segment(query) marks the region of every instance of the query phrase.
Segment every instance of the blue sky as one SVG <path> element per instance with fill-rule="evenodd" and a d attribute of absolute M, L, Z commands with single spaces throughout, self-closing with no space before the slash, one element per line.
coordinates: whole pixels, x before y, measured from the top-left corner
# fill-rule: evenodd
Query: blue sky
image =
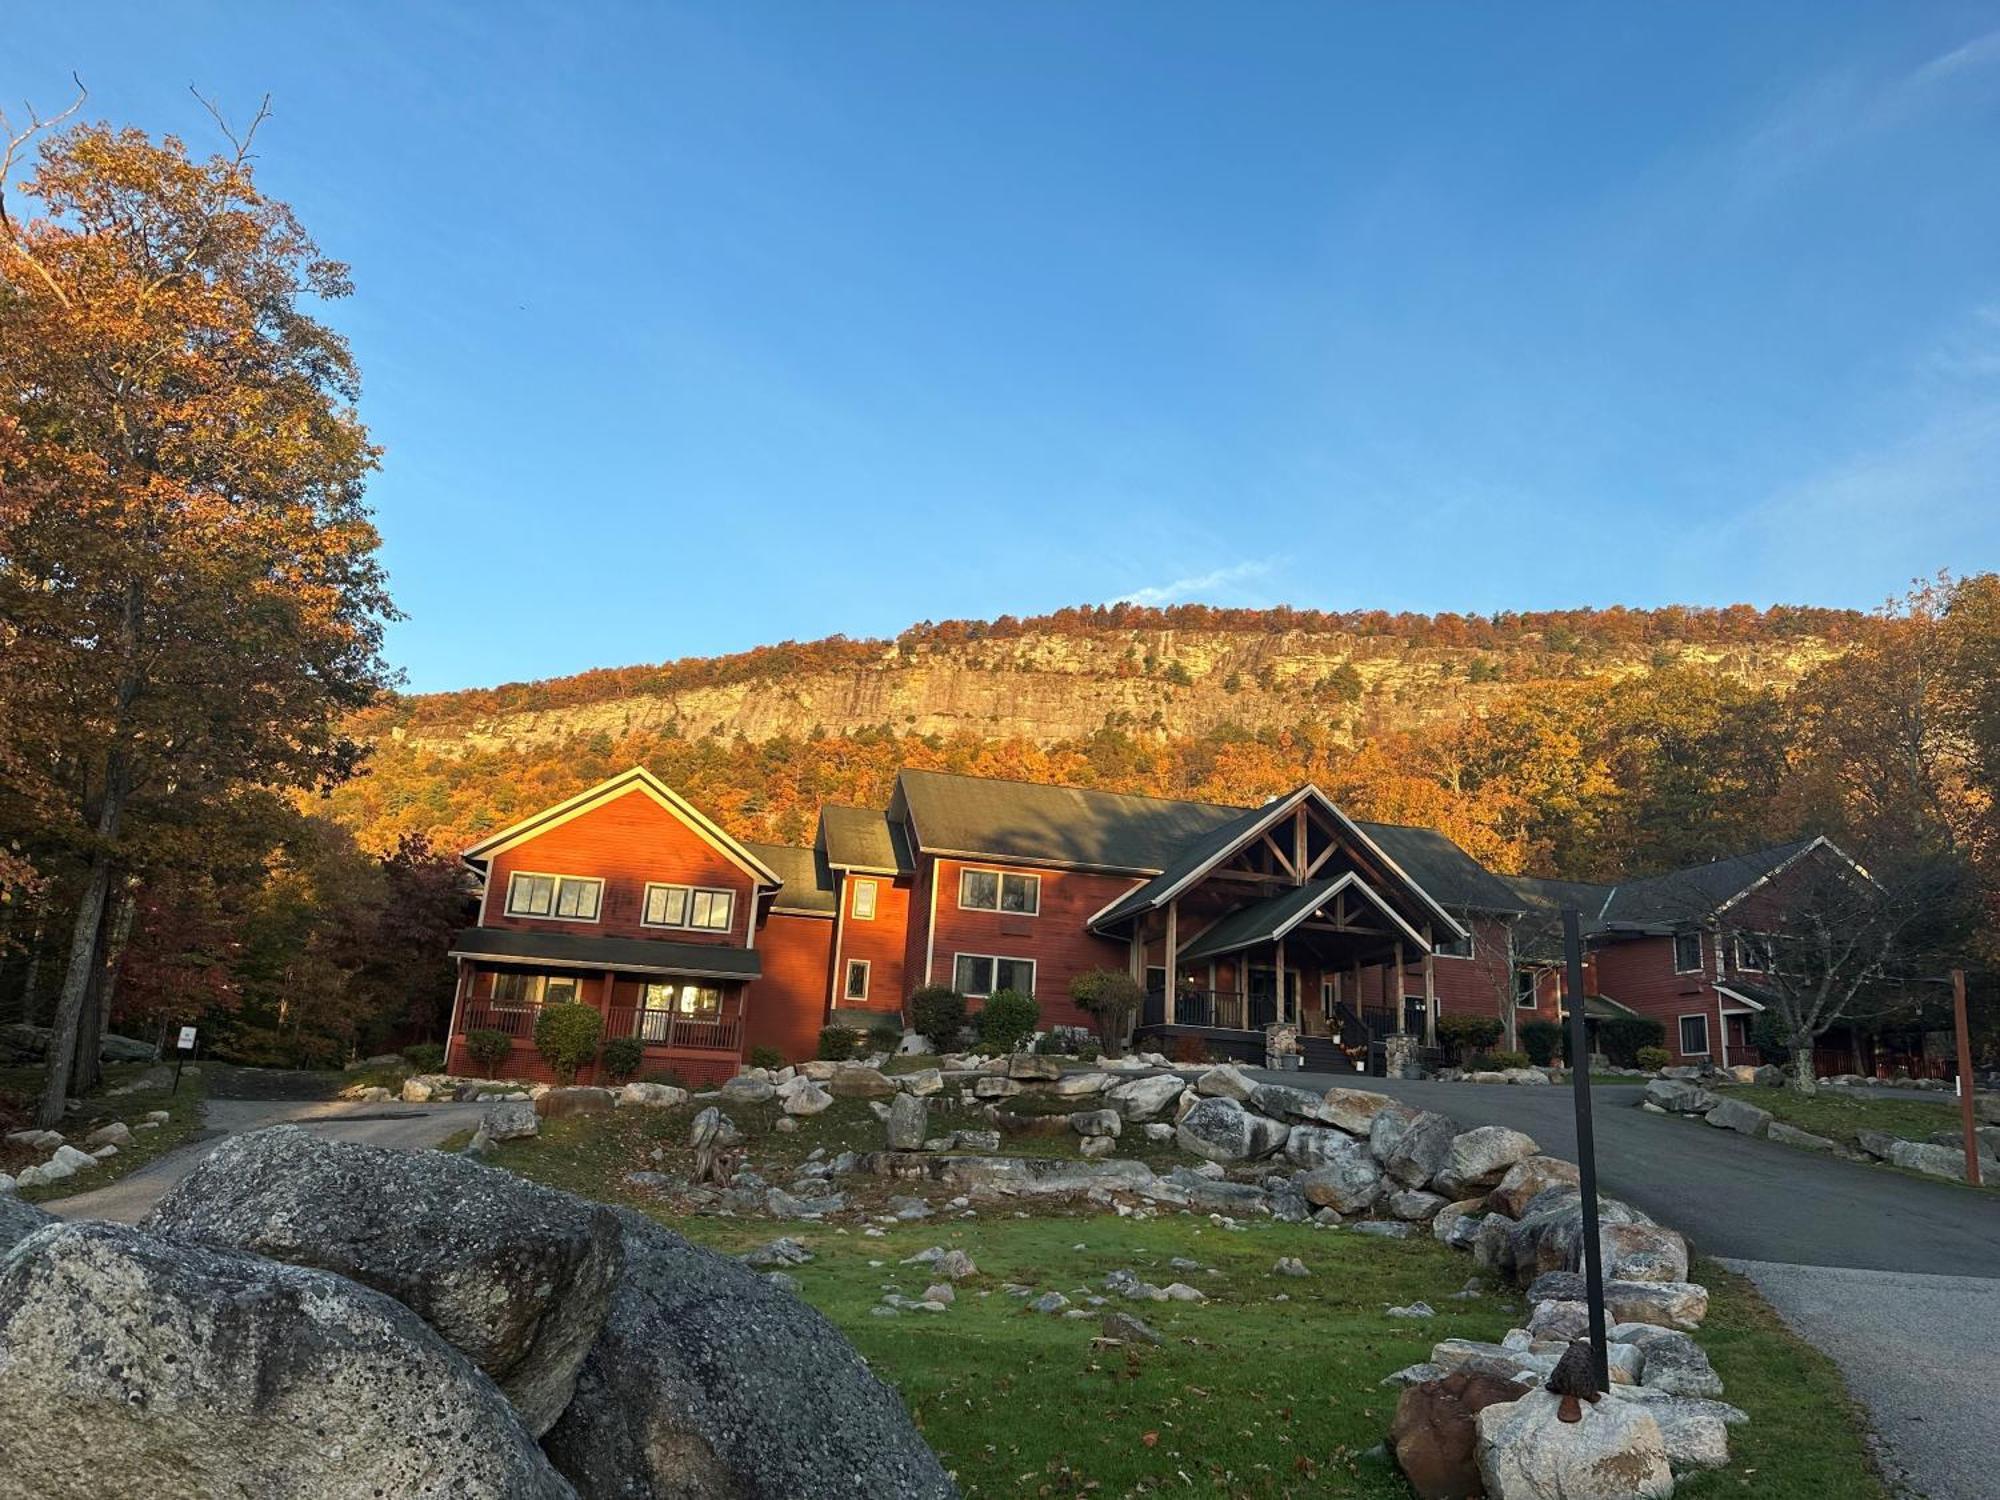
<path fill-rule="evenodd" d="M 1627 5 L 749 4 L 149 4 L 12 7 L 0 56 L 0 97 L 59 106 L 76 69 L 99 116 L 212 141 L 190 83 L 244 116 L 270 91 L 262 176 L 354 272 L 358 295 L 336 310 L 364 366 L 363 414 L 388 453 L 372 492 L 400 607 L 389 648 L 416 690 L 483 684 L 821 636 L 1115 599 L 1479 611 L 1590 603 L 1877 603 L 1916 575 L 2000 564 L 2000 4 Z"/>

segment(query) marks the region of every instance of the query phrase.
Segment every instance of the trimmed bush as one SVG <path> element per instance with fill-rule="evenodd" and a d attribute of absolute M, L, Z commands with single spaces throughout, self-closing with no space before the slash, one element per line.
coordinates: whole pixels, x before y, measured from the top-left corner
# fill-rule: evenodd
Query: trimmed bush
<path fill-rule="evenodd" d="M 1657 1020 L 1637 1016 L 1609 1018 L 1598 1024 L 1597 1044 L 1608 1060 L 1619 1067 L 1638 1066 L 1637 1055 L 1641 1048 L 1656 1048 L 1663 1044 L 1665 1033 L 1663 1024 Z"/>
<path fill-rule="evenodd" d="M 873 1049 L 893 1054 L 900 1048 L 904 1037 L 904 1030 L 899 1020 L 886 1017 L 874 1023 L 868 1034 L 868 1042 Z"/>
<path fill-rule="evenodd" d="M 1490 1049 L 1500 1038 L 1504 1029 L 1499 1017 L 1472 1014 L 1445 1014 L 1438 1017 L 1436 1029 L 1439 1041 L 1456 1060 Z"/>
<path fill-rule="evenodd" d="M 761 1068 L 773 1071 L 782 1069 L 785 1065 L 783 1056 L 777 1049 L 769 1046 L 758 1046 L 750 1049 L 748 1056 L 748 1066 L 756 1068 Z"/>
<path fill-rule="evenodd" d="M 625 1082 L 636 1074 L 644 1059 L 643 1043 L 635 1037 L 617 1037 L 606 1041 L 602 1046 L 601 1061 L 606 1075 L 614 1082 Z"/>
<path fill-rule="evenodd" d="M 402 1049 L 402 1055 L 416 1073 L 436 1073 L 442 1071 L 446 1060 L 446 1051 L 442 1045 L 434 1043 L 417 1043 Z"/>
<path fill-rule="evenodd" d="M 1086 971 L 1076 976 L 1069 986 L 1070 996 L 1079 1008 L 1094 1019 L 1106 1051 L 1114 1055 L 1121 1051 L 1126 1037 L 1143 1004 L 1145 991 L 1127 971 L 1101 968 Z"/>
<path fill-rule="evenodd" d="M 1501 1050 L 1488 1054 L 1484 1060 L 1487 1067 L 1498 1070 L 1530 1067 L 1529 1055 L 1525 1052 Z"/>
<path fill-rule="evenodd" d="M 572 1083 L 578 1070 L 594 1059 L 602 1036 L 603 1020 L 596 1008 L 578 1003 L 563 1003 L 544 1007 L 536 1021 L 534 1038 L 536 1049 L 563 1085 Z"/>
<path fill-rule="evenodd" d="M 854 1057 L 862 1039 L 860 1034 L 848 1027 L 840 1025 L 828 1025 L 819 1034 L 816 1055 L 820 1060 L 845 1061 Z"/>
<path fill-rule="evenodd" d="M 508 1060 L 512 1051 L 512 1040 L 506 1033 L 491 1029 L 477 1029 L 466 1034 L 465 1050 L 469 1059 L 480 1067 L 490 1079 L 494 1076 L 499 1066 Z"/>
<path fill-rule="evenodd" d="M 1641 1047 L 1636 1052 L 1636 1066 L 1649 1071 L 1656 1071 L 1670 1065 L 1672 1058 L 1671 1053 L 1663 1047 Z"/>
<path fill-rule="evenodd" d="M 978 1027 L 982 1049 L 992 1052 L 1013 1052 L 1034 1034 L 1039 1024 L 1039 1007 L 1033 997 L 1013 990 L 1000 990 L 988 998 L 978 1017 Z"/>
<path fill-rule="evenodd" d="M 940 1053 L 955 1050 L 966 1024 L 966 1001 L 964 996 L 947 986 L 930 985 L 919 988 L 911 995 L 907 1010 L 912 1028 L 927 1039 Z"/>
<path fill-rule="evenodd" d="M 1518 1040 L 1534 1066 L 1546 1066 L 1554 1062 L 1564 1053 L 1563 1028 L 1556 1023 L 1544 1020 L 1534 1020 L 1521 1023 L 1518 1028 Z"/>

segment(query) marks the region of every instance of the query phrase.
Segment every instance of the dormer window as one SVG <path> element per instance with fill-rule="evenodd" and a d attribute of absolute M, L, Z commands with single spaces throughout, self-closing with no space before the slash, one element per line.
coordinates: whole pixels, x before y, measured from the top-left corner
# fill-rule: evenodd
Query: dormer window
<path fill-rule="evenodd" d="M 599 879 L 523 872 L 510 875 L 505 910 L 511 916 L 593 922 L 598 919 L 603 883 Z"/>

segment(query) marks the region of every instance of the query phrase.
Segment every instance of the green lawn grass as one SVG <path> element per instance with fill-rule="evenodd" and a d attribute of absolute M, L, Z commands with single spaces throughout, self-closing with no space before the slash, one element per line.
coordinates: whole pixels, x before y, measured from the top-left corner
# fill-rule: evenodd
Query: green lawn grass
<path fill-rule="evenodd" d="M 1265 1221 L 1235 1233 L 1189 1213 L 1136 1222 L 1080 1205 L 1019 1201 L 981 1202 L 974 1218 L 953 1217 L 933 1188 L 934 1218 L 864 1236 L 860 1220 L 821 1224 L 678 1214 L 623 1180 L 634 1169 L 685 1171 L 689 1107 L 545 1121 L 541 1137 L 499 1146 L 491 1161 L 551 1185 L 640 1208 L 700 1242 L 733 1254 L 785 1233 L 806 1242 L 817 1259 L 794 1271 L 803 1295 L 846 1332 L 877 1370 L 895 1385 L 969 1497 L 1148 1494 L 1184 1490 L 1231 1496 L 1408 1497 L 1394 1466 L 1369 1452 L 1384 1440 L 1399 1392 L 1378 1382 L 1448 1336 L 1495 1339 L 1522 1319 L 1519 1296 L 1490 1289 L 1478 1300 L 1450 1299 L 1475 1271 L 1469 1258 L 1423 1238 L 1401 1242 Z M 1713 1309 L 1701 1340 L 1751 1424 L 1732 1429 L 1732 1466 L 1679 1482 L 1682 1499 L 1750 1494 L 1775 1500 L 1885 1500 L 1834 1366 L 1787 1331 L 1743 1282 L 1708 1264 Z M 1128 1268 L 1158 1285 L 1181 1279 L 1205 1292 L 1207 1303 L 1111 1303 L 1146 1318 L 1167 1340 L 1161 1348 L 1094 1346 L 1098 1321 L 1027 1313 L 1005 1283 L 1062 1293 L 1081 1305 L 1110 1270 Z M 876 1149 L 882 1128 L 861 1101 L 844 1101 L 782 1135 L 769 1107 L 729 1110 L 744 1132 L 747 1164 L 777 1184 L 813 1150 Z M 965 1249 L 981 1269 L 945 1314 L 874 1315 L 885 1290 L 917 1297 L 932 1278 L 901 1260 L 931 1245 Z M 911 1185 L 846 1178 L 842 1188 L 864 1200 L 915 1190 Z M 1384 1306 L 1425 1299 L 1438 1316 L 1414 1322 L 1386 1318 Z M 1296 1254 L 1314 1273 L 1303 1281 L 1269 1274 L 1276 1257 Z M 1061 1137 L 1008 1142 L 1023 1155 L 1073 1149 Z M 1202 1272 L 1172 1269 L 1175 1256 L 1199 1261 Z"/>
<path fill-rule="evenodd" d="M 1912 1141 L 1924 1141 L 1937 1131 L 1956 1130 L 1960 1122 L 1959 1106 L 1954 1098 L 1939 1102 L 1897 1097 L 1874 1097 L 1853 1089 L 1823 1088 L 1808 1097 L 1788 1087 L 1737 1085 L 1715 1089 L 1716 1094 L 1738 1098 L 1770 1112 L 1777 1120 L 1854 1147 L 1861 1129 L 1881 1131 Z"/>
<path fill-rule="evenodd" d="M 42 1202 L 107 1186 L 178 1146 L 202 1127 L 203 1087 L 200 1068 L 185 1070 L 176 1093 L 163 1086 L 112 1097 L 100 1091 L 83 1100 L 83 1111 L 66 1117 L 60 1127 L 71 1144 L 83 1149 L 84 1137 L 99 1126 L 119 1119 L 134 1127 L 132 1140 L 116 1156 L 60 1182 L 19 1190 L 25 1201 Z M 24 1128 L 43 1075 L 39 1067 L 0 1069 L 0 1114 L 10 1121 L 6 1129 Z M 14 1176 L 25 1167 L 46 1161 L 51 1152 L 14 1147 L 0 1140 L 0 1170 Z M 156 1064 L 107 1064 L 103 1083 L 106 1089 L 131 1083 Z M 155 1131 L 136 1128 L 149 1111 L 167 1109 L 171 1117 Z"/>

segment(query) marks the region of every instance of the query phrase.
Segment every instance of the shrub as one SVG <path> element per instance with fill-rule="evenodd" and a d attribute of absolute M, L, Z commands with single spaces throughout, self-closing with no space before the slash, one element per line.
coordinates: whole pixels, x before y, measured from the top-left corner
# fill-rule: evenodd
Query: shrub
<path fill-rule="evenodd" d="M 1499 1040 L 1504 1029 L 1499 1017 L 1461 1014 L 1439 1015 L 1436 1030 L 1441 1044 L 1457 1059 L 1486 1050 Z"/>
<path fill-rule="evenodd" d="M 758 1046 L 750 1049 L 748 1056 L 748 1066 L 775 1071 L 785 1066 L 782 1054 L 775 1048 L 768 1046 Z"/>
<path fill-rule="evenodd" d="M 873 1049 L 894 1054 L 901 1047 L 905 1033 L 900 1021 L 886 1016 L 873 1024 L 868 1034 L 868 1041 Z"/>
<path fill-rule="evenodd" d="M 1613 1017 L 1600 1022 L 1598 1028 L 1598 1047 L 1613 1064 L 1624 1067 L 1636 1067 L 1638 1051 L 1642 1048 L 1660 1047 L 1664 1041 L 1665 1031 L 1661 1022 L 1647 1017 Z"/>
<path fill-rule="evenodd" d="M 928 1040 L 940 1053 L 955 1049 L 966 1024 L 966 1001 L 964 996 L 947 986 L 929 985 L 917 989 L 910 997 L 908 1011 L 913 1029 Z"/>
<path fill-rule="evenodd" d="M 1096 1059 L 1100 1051 L 1100 1045 L 1096 1036 L 1086 1028 L 1059 1025 L 1042 1032 L 1035 1040 L 1032 1050 L 1036 1055 L 1073 1056 L 1087 1061 Z"/>
<path fill-rule="evenodd" d="M 636 1074 L 644 1059 L 643 1044 L 639 1039 L 632 1037 L 617 1037 L 604 1042 L 601 1054 L 601 1062 L 606 1075 L 613 1081 L 622 1083 Z"/>
<path fill-rule="evenodd" d="M 467 1033 L 464 1050 L 470 1060 L 481 1067 L 489 1078 L 494 1076 L 499 1066 L 510 1058 L 513 1042 L 506 1033 L 491 1029 L 478 1029 Z"/>
<path fill-rule="evenodd" d="M 990 996 L 978 1016 L 978 1027 L 982 1049 L 993 1052 L 1012 1052 L 1033 1035 L 1039 1024 L 1039 1006 L 1032 996 L 1004 988 Z"/>
<path fill-rule="evenodd" d="M 1663 1047 L 1649 1046 L 1636 1049 L 1636 1066 L 1649 1071 L 1657 1071 L 1671 1064 L 1671 1053 Z"/>
<path fill-rule="evenodd" d="M 816 1055 L 820 1060 L 845 1061 L 854 1057 L 861 1039 L 860 1034 L 845 1025 L 830 1025 L 820 1030 Z"/>
<path fill-rule="evenodd" d="M 1564 1050 L 1563 1028 L 1556 1023 L 1544 1020 L 1536 1020 L 1521 1023 L 1518 1028 L 1518 1040 L 1534 1066 L 1546 1066 L 1556 1061 Z"/>
<path fill-rule="evenodd" d="M 572 1083 L 578 1069 L 590 1062 L 596 1054 L 602 1034 L 602 1015 L 591 1006 L 571 1002 L 544 1007 L 536 1021 L 534 1039 L 537 1050 L 562 1084 Z"/>
<path fill-rule="evenodd" d="M 440 1043 L 416 1043 L 402 1049 L 402 1054 L 415 1073 L 436 1073 L 442 1071 L 446 1057 L 445 1049 Z"/>
<path fill-rule="evenodd" d="M 1115 1055 L 1122 1048 L 1125 1038 L 1143 1003 L 1144 991 L 1128 972 L 1100 967 L 1075 976 L 1068 988 L 1077 1007 L 1095 1019 L 1105 1049 Z"/>
<path fill-rule="evenodd" d="M 1526 1052 L 1501 1050 L 1489 1053 L 1486 1058 L 1487 1065 L 1493 1069 L 1503 1069 L 1524 1068 L 1530 1066 L 1530 1059 Z"/>

